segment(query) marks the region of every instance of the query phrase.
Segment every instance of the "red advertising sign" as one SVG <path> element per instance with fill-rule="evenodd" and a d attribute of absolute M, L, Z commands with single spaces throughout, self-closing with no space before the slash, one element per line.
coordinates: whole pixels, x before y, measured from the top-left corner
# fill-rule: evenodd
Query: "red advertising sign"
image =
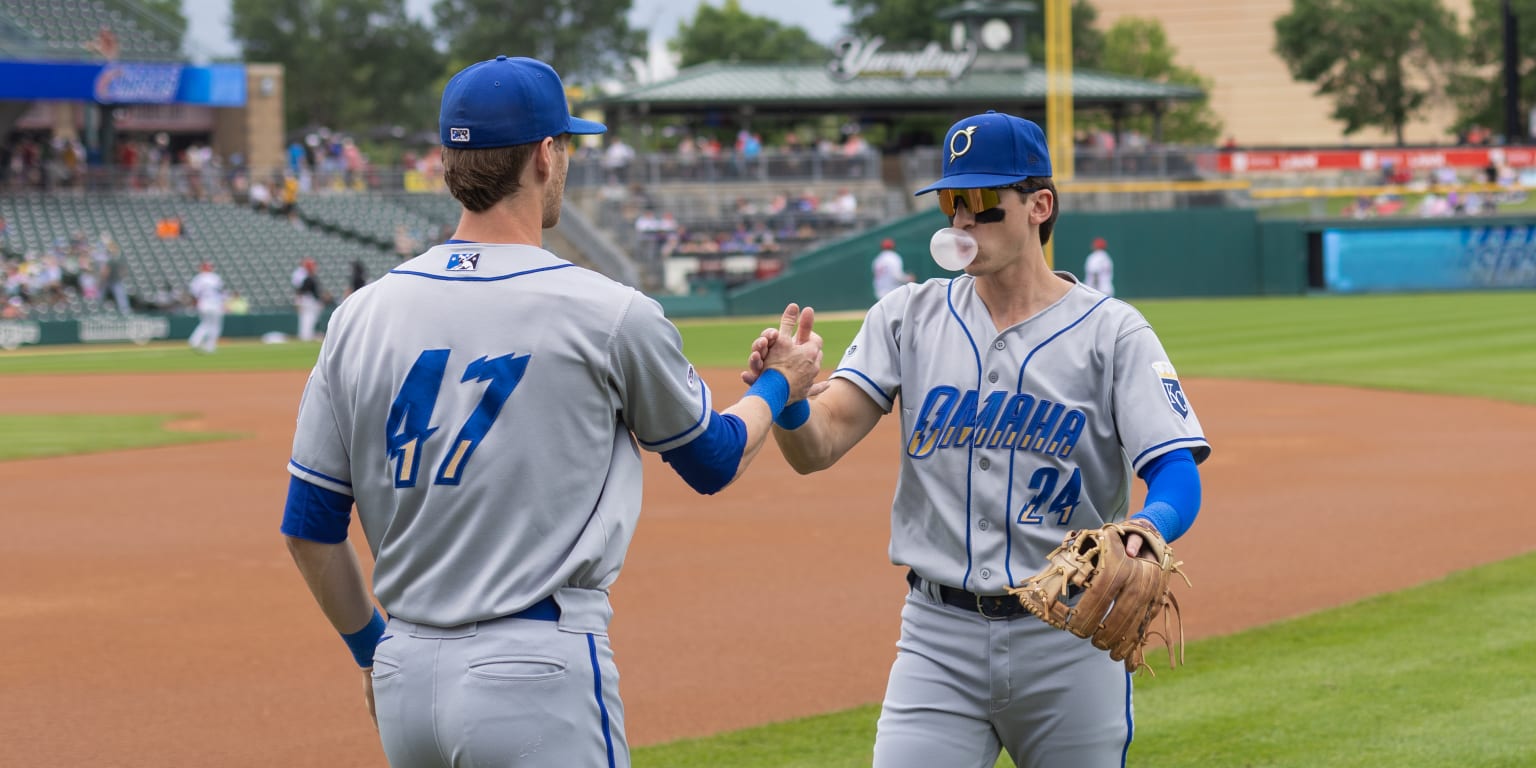
<path fill-rule="evenodd" d="M 1387 167 L 1415 169 L 1454 168 L 1486 168 L 1490 163 L 1515 167 L 1536 166 L 1536 147 L 1450 147 L 1421 149 L 1282 150 L 1230 151 L 1219 155 L 1219 171 L 1226 173 L 1301 172 L 1318 170 L 1375 171 Z"/>

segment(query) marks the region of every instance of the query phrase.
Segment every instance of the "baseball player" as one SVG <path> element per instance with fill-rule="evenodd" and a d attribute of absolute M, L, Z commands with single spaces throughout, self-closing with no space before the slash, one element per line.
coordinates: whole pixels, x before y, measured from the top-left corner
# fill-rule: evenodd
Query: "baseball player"
<path fill-rule="evenodd" d="M 210 354 L 214 353 L 222 333 L 222 325 L 225 312 L 225 291 L 223 282 L 209 261 L 204 261 L 200 264 L 198 273 L 189 283 L 188 291 L 194 299 L 200 322 L 190 334 L 188 341 L 190 347 L 197 351 Z"/>
<path fill-rule="evenodd" d="M 1042 253 L 1059 213 L 1045 136 L 1036 123 L 990 111 L 956 122 L 944 139 L 941 179 L 917 193 L 938 192 L 941 210 L 978 242 L 978 253 L 961 276 L 902 286 L 875 304 L 830 380 L 815 386 L 811 401 L 791 404 L 776 422 L 775 439 L 788 460 L 801 474 L 827 469 L 870 432 L 880 418 L 900 407 L 902 462 L 892 510 L 891 558 L 908 569 L 909 592 L 902 614 L 902 630 L 878 725 L 873 764 L 878 768 L 990 768 L 1004 748 L 1021 768 L 1122 766 L 1132 736 L 1131 679 L 1123 665 L 1078 637 L 1033 618 L 1005 591 L 1045 567 L 1045 556 L 1072 529 L 1092 528 L 1127 517 L 1132 472 L 1148 483 L 1147 503 L 1139 512 L 1170 542 L 1188 529 L 1201 502 L 1198 464 L 1210 450 L 1189 400 L 1155 333 L 1136 310 L 1049 269 Z M 755 344 L 744 379 L 750 382 L 781 334 L 770 328 Z M 1145 544 L 1138 534 L 1127 542 L 1133 556 Z"/>
<path fill-rule="evenodd" d="M 299 269 L 303 272 L 296 271 L 293 276 L 295 292 L 295 304 L 298 309 L 298 337 L 301 342 L 314 341 L 316 327 L 327 300 L 327 294 L 321 286 L 318 279 L 318 266 L 313 258 L 304 258 Z"/>
<path fill-rule="evenodd" d="M 440 129 L 446 185 L 465 210 L 452 239 L 413 258 L 350 296 L 333 316 L 299 408 L 282 530 L 310 590 L 363 669 L 363 685 L 391 766 L 629 766 L 617 672 L 607 633 L 611 612 L 608 596 L 635 528 L 641 499 L 641 448 L 657 453 L 699 493 L 717 493 L 747 469 L 787 400 L 803 398 L 820 369 L 821 345 L 811 308 L 788 307 L 762 375 L 740 401 L 717 413 L 708 388 L 682 354 L 680 336 L 654 300 L 540 248 L 542 231 L 557 225 L 570 155 L 569 134 L 602 134 L 604 125 L 572 117 L 556 71 L 537 59 L 501 57 L 472 65 L 451 78 L 442 97 Z M 372 591 L 390 618 L 376 611 L 346 533 L 353 504 L 375 560 Z"/>
<path fill-rule="evenodd" d="M 1107 242 L 1102 238 L 1095 238 L 1092 243 L 1092 250 L 1085 260 L 1084 271 L 1086 284 L 1102 293 L 1110 296 L 1114 296 L 1113 277 L 1113 262 L 1107 250 Z"/>
<path fill-rule="evenodd" d="M 895 240 L 886 237 L 881 244 L 881 249 L 872 263 L 873 288 L 877 300 L 904 284 L 913 282 L 915 277 L 906 271 L 901 254 L 895 250 Z"/>

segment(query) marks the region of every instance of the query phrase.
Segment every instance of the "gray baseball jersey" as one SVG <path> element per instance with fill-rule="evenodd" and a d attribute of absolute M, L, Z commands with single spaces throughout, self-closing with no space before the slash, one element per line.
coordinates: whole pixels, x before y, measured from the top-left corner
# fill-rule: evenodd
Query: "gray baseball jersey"
<path fill-rule="evenodd" d="M 616 578 L 635 527 L 641 499 L 642 464 L 636 444 L 659 452 L 687 443 L 705 430 L 713 413 L 709 391 L 682 354 L 680 336 L 654 299 L 532 246 L 449 244 L 433 248 L 352 295 L 336 310 L 301 404 L 289 471 L 305 481 L 354 497 L 360 521 L 375 558 L 374 591 L 391 616 L 435 626 L 449 626 L 516 613 L 563 588 L 604 591 Z"/>
<path fill-rule="evenodd" d="M 1077 283 L 1051 307 L 1008 329 L 997 331 L 969 275 L 903 287 L 875 304 L 833 375 L 856 384 L 886 412 L 901 402 L 902 463 L 893 506 L 890 558 L 927 580 L 994 596 L 1037 571 L 1067 530 L 1095 527 L 1127 516 L 1132 473 L 1162 453 L 1188 447 L 1200 462 L 1210 452 L 1200 424 L 1156 335 L 1136 309 Z"/>

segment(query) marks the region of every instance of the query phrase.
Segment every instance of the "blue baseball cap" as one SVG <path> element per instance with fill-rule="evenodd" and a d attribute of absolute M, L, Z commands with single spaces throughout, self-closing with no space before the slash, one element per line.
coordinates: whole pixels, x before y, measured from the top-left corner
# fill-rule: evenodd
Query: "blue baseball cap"
<path fill-rule="evenodd" d="M 448 83 L 443 94 L 440 112 L 440 142 L 445 147 L 460 149 L 485 149 L 532 143 L 563 134 L 601 134 L 607 130 L 603 124 L 570 116 L 565 89 L 554 69 L 544 62 L 531 58 L 500 55 L 494 59 L 479 62 L 459 71 Z"/>
<path fill-rule="evenodd" d="M 941 147 L 943 174 L 940 180 L 917 191 L 914 195 L 921 195 L 934 190 L 999 187 L 1019 182 L 1030 177 L 1048 177 L 1052 175 L 1051 161 L 1044 132 L 1035 122 L 990 110 L 985 113 L 960 120 L 950 128 Z"/>

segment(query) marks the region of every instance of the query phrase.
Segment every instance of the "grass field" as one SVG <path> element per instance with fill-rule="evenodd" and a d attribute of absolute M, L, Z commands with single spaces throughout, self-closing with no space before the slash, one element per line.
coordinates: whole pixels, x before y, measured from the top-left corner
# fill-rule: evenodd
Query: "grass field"
<path fill-rule="evenodd" d="M 1129 763 L 1139 766 L 1302 766 L 1308 767 L 1536 766 L 1536 742 L 1527 725 L 1536 704 L 1536 553 L 1450 576 L 1427 586 L 1189 646 L 1199 666 L 1137 681 L 1137 733 Z M 1269 379 L 1476 396 L 1536 405 L 1536 292 L 1134 302 L 1153 323 L 1182 376 Z M 635 749 L 636 768 L 821 768 L 868 765 L 877 707 L 873 706 L 702 739 Z M 231 343 L 214 356 L 196 356 L 180 345 L 101 349 L 75 347 L 0 353 L 0 374 L 216 371 L 308 368 L 314 361 L 316 346 Z M 87 417 L 29 418 L 3 417 L 0 426 L 21 449 L 0 458 L 59 453 L 99 443 L 101 430 L 147 434 L 145 441 L 188 437 L 159 427 L 167 417 L 109 418 L 95 425 Z M 740 367 L 750 339 L 774 318 L 681 323 L 689 358 L 702 367 Z M 826 320 L 817 326 L 827 341 L 829 368 L 857 330 L 859 320 Z M 888 649 L 871 649 L 884 665 Z"/>

